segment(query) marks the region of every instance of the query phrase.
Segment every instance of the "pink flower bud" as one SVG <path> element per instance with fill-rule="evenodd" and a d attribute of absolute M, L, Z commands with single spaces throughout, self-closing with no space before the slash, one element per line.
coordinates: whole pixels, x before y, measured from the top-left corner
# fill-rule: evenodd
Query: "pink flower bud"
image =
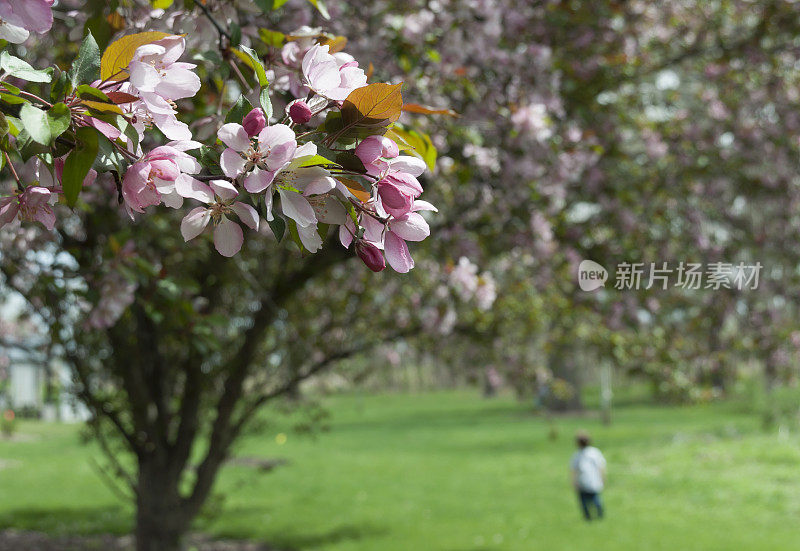
<path fill-rule="evenodd" d="M 255 108 L 244 117 L 243 126 L 248 135 L 252 137 L 258 134 L 266 127 L 267 123 L 263 110 L 259 108 Z"/>
<path fill-rule="evenodd" d="M 360 259 L 364 262 L 367 267 L 374 272 L 379 272 L 385 269 L 386 263 L 382 252 L 373 244 L 363 240 L 358 240 L 355 245 L 355 250 Z"/>
<path fill-rule="evenodd" d="M 313 115 L 312 110 L 305 101 L 297 100 L 290 104 L 288 109 L 289 115 L 292 121 L 297 124 L 305 124 L 309 122 Z"/>

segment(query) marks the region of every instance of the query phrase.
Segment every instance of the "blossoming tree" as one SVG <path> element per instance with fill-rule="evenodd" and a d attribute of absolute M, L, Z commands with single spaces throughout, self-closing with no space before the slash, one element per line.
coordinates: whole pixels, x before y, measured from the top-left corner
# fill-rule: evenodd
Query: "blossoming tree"
<path fill-rule="evenodd" d="M 404 108 L 401 85 L 378 82 L 342 49 L 347 39 L 318 30 L 291 35 L 269 30 L 243 32 L 237 21 L 202 1 L 175 6 L 170 13 L 208 31 L 184 35 L 147 29 L 154 13 L 139 14 L 140 7 L 92 1 L 80 15 L 88 17 L 75 58 L 65 65 L 39 66 L 21 51 L 35 52 L 38 39 L 57 42 L 73 28 L 53 26 L 53 10 L 69 10 L 70 2 L 2 0 L 0 33 L 9 43 L 0 54 L 0 123 L 2 166 L 11 186 L 0 200 L 3 256 L 2 269 L 6 284 L 20 293 L 51 331 L 51 338 L 74 368 L 77 393 L 94 414 L 91 425 L 106 454 L 112 474 L 125 482 L 137 506 L 136 535 L 140 551 L 172 551 L 200 511 L 236 438 L 261 405 L 281 395 L 332 360 L 388 338 L 375 331 L 352 336 L 338 349 L 307 350 L 310 359 L 289 373 L 266 360 L 293 337 L 284 325 L 289 310 L 303 311 L 316 292 L 310 282 L 355 256 L 370 270 L 408 273 L 414 266 L 410 244 L 428 238 L 434 206 L 423 200 L 420 178 L 429 166 L 396 124 Z M 267 18 L 273 6 L 250 6 L 249 15 Z M 129 471 L 123 454 L 133 454 L 136 468 Z"/>

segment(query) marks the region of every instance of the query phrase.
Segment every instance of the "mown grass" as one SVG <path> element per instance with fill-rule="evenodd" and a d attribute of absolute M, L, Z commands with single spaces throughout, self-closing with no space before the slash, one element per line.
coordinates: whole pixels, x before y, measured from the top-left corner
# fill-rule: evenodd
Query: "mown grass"
<path fill-rule="evenodd" d="M 324 401 L 331 414 L 329 430 L 311 436 L 294 433 L 285 417 L 246 437 L 236 451 L 236 456 L 288 460 L 287 464 L 267 473 L 242 462 L 225 467 L 217 487 L 226 497 L 218 515 L 198 521 L 198 529 L 220 537 L 256 539 L 289 549 L 343 551 L 613 550 L 800 550 L 797 522 L 800 509 L 800 435 L 760 431 L 761 418 L 727 403 L 676 408 L 630 405 L 615 411 L 613 425 L 606 427 L 593 417 L 562 417 L 550 423 L 508 397 L 484 401 L 468 391 L 414 395 L 340 396 Z M 17 439 L 0 443 L 0 526 L 60 533 L 127 532 L 132 511 L 108 490 L 90 465 L 97 449 L 79 443 L 77 427 L 22 422 Z M 609 486 L 605 495 L 607 520 L 591 525 L 581 520 L 568 480 L 567 463 L 573 450 L 572 435 L 578 427 L 590 430 L 609 461 Z"/>

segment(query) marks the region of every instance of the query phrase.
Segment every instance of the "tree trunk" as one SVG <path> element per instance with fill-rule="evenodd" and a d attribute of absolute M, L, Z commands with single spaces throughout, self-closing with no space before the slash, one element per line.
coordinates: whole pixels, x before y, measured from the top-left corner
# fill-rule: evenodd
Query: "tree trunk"
<path fill-rule="evenodd" d="M 549 356 L 549 363 L 551 372 L 554 378 L 550 385 L 550 389 L 544 401 L 545 406 L 552 411 L 577 411 L 583 408 L 581 396 L 581 385 L 580 369 L 574 351 L 564 344 L 559 343 L 555 345 L 553 350 Z"/>
<path fill-rule="evenodd" d="M 137 508 L 135 534 L 136 538 L 136 551 L 180 551 L 182 547 L 182 539 L 189 526 L 191 521 L 184 512 L 178 490 L 178 482 L 164 464 L 148 458 L 140 458 L 138 482 Z"/>

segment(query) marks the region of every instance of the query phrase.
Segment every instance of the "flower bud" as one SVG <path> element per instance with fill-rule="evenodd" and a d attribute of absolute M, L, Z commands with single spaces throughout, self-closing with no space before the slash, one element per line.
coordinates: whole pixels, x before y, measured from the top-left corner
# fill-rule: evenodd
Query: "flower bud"
<path fill-rule="evenodd" d="M 362 240 L 357 240 L 355 246 L 355 250 L 360 259 L 364 262 L 367 267 L 374 272 L 379 272 L 385 269 L 386 263 L 383 255 L 379 248 L 372 243 Z"/>
<path fill-rule="evenodd" d="M 305 101 L 300 100 L 296 100 L 289 105 L 288 112 L 291 119 L 295 124 L 305 124 L 309 122 L 313 115 L 312 110 Z"/>
<path fill-rule="evenodd" d="M 256 136 L 258 134 L 266 127 L 267 123 L 263 110 L 259 108 L 255 108 L 245 116 L 242 126 L 250 137 Z"/>

